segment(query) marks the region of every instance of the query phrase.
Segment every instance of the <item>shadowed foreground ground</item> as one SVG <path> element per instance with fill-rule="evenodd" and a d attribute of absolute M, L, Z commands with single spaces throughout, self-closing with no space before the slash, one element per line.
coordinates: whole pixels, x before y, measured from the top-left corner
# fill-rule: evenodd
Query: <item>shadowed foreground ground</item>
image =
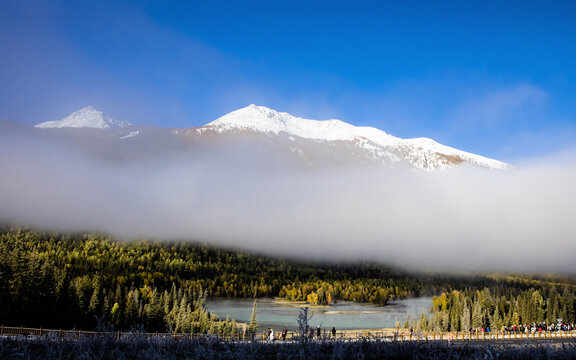
<path fill-rule="evenodd" d="M 108 336 L 74 339 L 63 339 L 49 335 L 40 337 L 28 338 L 22 337 L 0 338 L 0 359 L 421 359 L 576 359 L 576 344 L 572 341 L 562 343 L 549 341 L 497 344 L 476 343 L 420 342 L 388 342 L 377 340 L 351 341 L 289 342 L 284 343 L 280 342 L 227 342 L 212 338 L 198 340 L 163 338 L 149 338 L 136 335 L 118 340 Z"/>

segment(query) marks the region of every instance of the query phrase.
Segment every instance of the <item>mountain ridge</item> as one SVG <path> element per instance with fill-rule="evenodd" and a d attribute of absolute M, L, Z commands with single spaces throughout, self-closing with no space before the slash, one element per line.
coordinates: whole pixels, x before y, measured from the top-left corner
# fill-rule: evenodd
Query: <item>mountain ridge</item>
<path fill-rule="evenodd" d="M 423 137 L 407 139 L 403 139 L 389 134 L 379 129 L 372 127 L 355 126 L 337 119 L 321 120 L 314 120 L 297 117 L 262 106 L 252 104 L 227 114 L 206 125 L 199 128 L 200 133 L 205 131 L 230 132 L 238 130 L 258 132 L 277 135 L 282 132 L 293 136 L 322 141 L 342 141 L 355 142 L 374 153 L 375 157 L 394 161 L 394 154 L 398 155 L 416 167 L 425 170 L 432 170 L 438 168 L 449 168 L 464 162 L 471 163 L 477 166 L 501 170 L 510 166 L 503 162 L 460 150 L 441 144 L 432 139 Z"/>
<path fill-rule="evenodd" d="M 404 139 L 394 136 L 374 127 L 356 126 L 337 119 L 319 120 L 306 119 L 265 107 L 252 104 L 246 107 L 230 112 L 203 126 L 190 128 L 156 128 L 156 131 L 165 133 L 164 138 L 173 136 L 176 142 L 196 144 L 219 140 L 222 144 L 231 139 L 251 137 L 258 141 L 263 139 L 258 136 L 263 136 L 289 153 L 295 154 L 311 166 L 342 157 L 355 159 L 361 163 L 378 164 L 389 167 L 407 166 L 420 170 L 431 171 L 441 169 L 446 169 L 465 164 L 492 170 L 505 170 L 511 166 L 503 162 L 453 148 L 424 137 L 418 138 Z M 36 128 L 90 128 L 114 131 L 111 135 L 117 137 L 119 141 L 133 141 L 149 134 L 152 129 L 131 124 L 125 121 L 117 121 L 90 106 L 73 113 L 64 119 L 37 124 Z"/>
<path fill-rule="evenodd" d="M 97 110 L 91 106 L 88 106 L 77 111 L 62 119 L 54 121 L 47 121 L 34 126 L 38 128 L 95 128 L 100 129 L 123 128 L 132 125 L 132 124 L 126 121 L 121 121 L 115 120 L 102 112 Z"/>

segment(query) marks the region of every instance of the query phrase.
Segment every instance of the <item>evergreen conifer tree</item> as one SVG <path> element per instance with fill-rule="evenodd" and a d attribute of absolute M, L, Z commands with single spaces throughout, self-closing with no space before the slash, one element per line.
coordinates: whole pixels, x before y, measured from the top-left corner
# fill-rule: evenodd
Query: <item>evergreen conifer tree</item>
<path fill-rule="evenodd" d="M 467 331 L 470 329 L 471 325 L 471 319 L 470 310 L 468 306 L 467 302 L 465 302 L 461 320 L 461 330 L 463 331 Z"/>
<path fill-rule="evenodd" d="M 471 318 L 472 323 L 472 327 L 476 329 L 480 328 L 483 324 L 483 313 L 480 302 L 478 302 L 478 301 L 474 303 L 472 311 L 472 320 Z"/>
<path fill-rule="evenodd" d="M 257 300 L 255 297 L 253 304 L 251 316 L 248 324 L 247 331 L 251 336 L 253 338 L 255 333 L 259 330 L 259 325 L 257 319 Z"/>

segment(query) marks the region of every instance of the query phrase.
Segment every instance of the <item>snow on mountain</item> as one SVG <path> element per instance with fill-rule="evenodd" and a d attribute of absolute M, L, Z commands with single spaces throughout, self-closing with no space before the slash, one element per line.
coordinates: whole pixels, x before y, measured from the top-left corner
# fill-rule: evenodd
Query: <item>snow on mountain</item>
<path fill-rule="evenodd" d="M 250 131 L 276 134 L 283 132 L 304 138 L 330 141 L 339 140 L 353 140 L 358 137 L 364 137 L 372 140 L 377 139 L 379 144 L 388 146 L 396 144 L 399 139 L 382 131 L 375 128 L 367 127 L 359 127 L 334 119 L 320 121 L 300 118 L 296 117 L 284 112 L 278 112 L 263 106 L 251 105 L 246 107 L 229 113 L 202 127 L 204 129 L 209 129 L 221 132 L 233 130 L 246 130 Z"/>
<path fill-rule="evenodd" d="M 263 133 L 270 135 L 277 135 L 283 132 L 291 136 L 321 141 L 342 141 L 349 142 L 370 154 L 377 160 L 390 164 L 403 159 L 417 169 L 430 170 L 453 167 L 462 163 L 468 163 L 476 166 L 501 170 L 510 166 L 502 162 L 452 148 L 438 143 L 431 139 L 425 138 L 404 139 L 393 136 L 373 127 L 359 127 L 334 119 L 321 121 L 299 118 L 283 112 L 278 112 L 263 106 L 249 105 L 249 106 L 232 112 L 198 129 L 199 133 L 214 131 L 218 133 L 240 131 Z"/>
<path fill-rule="evenodd" d="M 111 118 L 102 112 L 95 109 L 91 106 L 89 106 L 73 113 L 67 117 L 56 121 L 47 121 L 34 126 L 38 128 L 93 128 L 104 129 L 121 128 L 133 125 L 125 121 L 118 121 Z"/>
<path fill-rule="evenodd" d="M 138 130 L 134 131 L 132 131 L 126 135 L 125 135 L 119 138 L 122 140 L 134 137 L 140 134 L 140 131 Z"/>
<path fill-rule="evenodd" d="M 208 144 L 227 143 L 230 139 L 220 135 L 228 134 L 234 136 L 234 141 L 244 139 L 246 135 L 263 135 L 269 137 L 263 148 L 271 147 L 296 154 L 299 160 L 311 166 L 342 163 L 377 164 L 392 167 L 402 166 L 406 164 L 415 169 L 426 170 L 446 169 L 465 164 L 496 170 L 510 168 L 505 163 L 443 145 L 427 138 L 401 139 L 376 128 L 356 126 L 334 119 L 320 121 L 296 117 L 284 112 L 278 112 L 263 106 L 251 105 L 223 116 L 210 123 L 199 128 L 189 129 L 171 129 L 163 128 L 149 129 L 144 138 L 140 129 L 125 121 L 117 121 L 90 106 L 80 110 L 61 120 L 44 122 L 35 126 L 39 128 L 70 128 L 125 129 L 108 134 L 121 140 L 138 137 L 136 141 L 131 140 L 126 143 L 130 146 L 129 152 L 135 156 L 140 152 L 148 153 L 149 149 L 157 148 L 157 153 Z"/>

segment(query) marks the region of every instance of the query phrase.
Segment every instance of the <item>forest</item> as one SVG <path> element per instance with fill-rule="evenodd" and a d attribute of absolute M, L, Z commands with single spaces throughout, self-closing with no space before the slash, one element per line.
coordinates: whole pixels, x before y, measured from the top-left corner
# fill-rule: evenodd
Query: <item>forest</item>
<path fill-rule="evenodd" d="M 418 321 L 413 321 L 411 325 L 424 330 L 451 331 L 467 331 L 471 329 L 490 329 L 500 331 L 510 331 L 513 326 L 522 328 L 541 327 L 545 330 L 573 330 L 576 321 L 575 312 L 576 299 L 574 295 L 574 285 L 546 283 L 538 285 L 534 284 L 528 288 L 509 286 L 495 286 L 491 288 L 455 290 L 434 297 L 432 306 L 429 314 L 423 314 Z M 564 324 L 566 328 L 560 328 L 558 324 Z"/>
<path fill-rule="evenodd" d="M 109 324 L 117 329 L 129 329 L 137 325 L 152 332 L 216 333 L 227 334 L 236 330 L 236 323 L 231 319 L 218 319 L 206 311 L 206 297 L 248 298 L 259 297 L 282 297 L 290 300 L 305 301 L 313 305 L 327 305 L 340 300 L 385 304 L 399 298 L 436 294 L 431 311 L 419 319 L 407 319 L 410 324 L 424 329 L 457 330 L 483 326 L 500 327 L 508 324 L 537 321 L 555 321 L 560 318 L 573 323 L 576 303 L 574 279 L 566 276 L 543 277 L 487 274 L 464 275 L 415 273 L 376 263 L 353 263 L 337 264 L 308 262 L 254 254 L 184 241 L 163 242 L 147 240 L 121 241 L 102 234 L 83 234 L 47 232 L 12 226 L 5 226 L 0 229 L 0 321 L 5 325 L 92 330 L 100 323 Z"/>

